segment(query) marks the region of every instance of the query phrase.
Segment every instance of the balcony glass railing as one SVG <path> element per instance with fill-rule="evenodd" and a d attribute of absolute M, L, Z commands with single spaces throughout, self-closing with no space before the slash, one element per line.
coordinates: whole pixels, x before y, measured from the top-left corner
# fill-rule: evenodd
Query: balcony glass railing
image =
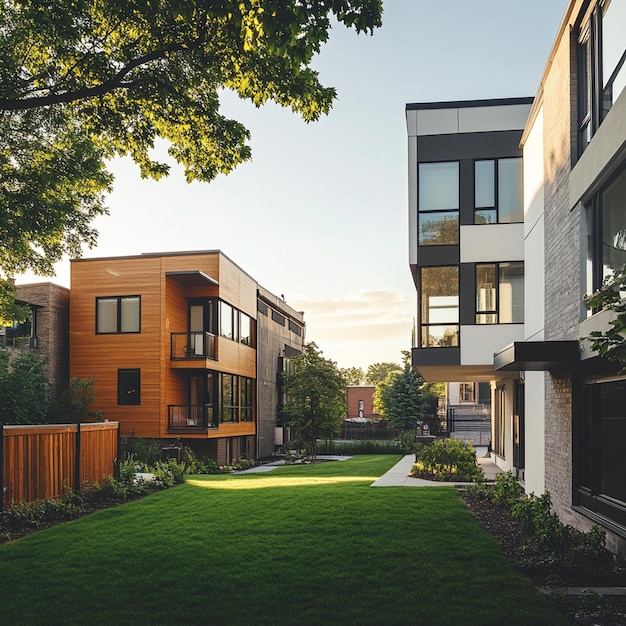
<path fill-rule="evenodd" d="M 214 411 L 212 405 L 168 405 L 168 429 L 171 431 L 204 431 L 218 428 L 218 424 L 214 419 Z"/>
<path fill-rule="evenodd" d="M 181 360 L 188 359 L 209 359 L 216 360 L 216 336 L 207 332 L 177 332 L 171 334 L 171 359 Z"/>

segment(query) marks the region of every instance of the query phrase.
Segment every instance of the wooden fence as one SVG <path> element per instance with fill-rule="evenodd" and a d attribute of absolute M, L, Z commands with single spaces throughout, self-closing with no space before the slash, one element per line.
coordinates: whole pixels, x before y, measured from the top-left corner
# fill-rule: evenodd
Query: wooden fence
<path fill-rule="evenodd" d="M 97 423 L 46 425 L 0 426 L 0 496 L 2 500 L 2 510 L 13 501 L 37 502 L 46 498 L 58 497 L 70 490 L 78 489 L 85 483 L 98 482 L 109 476 L 116 476 L 120 434 L 118 421 Z"/>

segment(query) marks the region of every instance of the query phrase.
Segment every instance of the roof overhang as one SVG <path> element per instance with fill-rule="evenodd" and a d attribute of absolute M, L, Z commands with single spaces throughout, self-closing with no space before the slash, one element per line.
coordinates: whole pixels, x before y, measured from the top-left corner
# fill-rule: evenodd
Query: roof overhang
<path fill-rule="evenodd" d="M 199 270 L 190 270 L 188 271 L 172 271 L 166 272 L 166 277 L 170 278 L 183 287 L 194 287 L 211 285 L 212 286 L 219 286 L 218 282 L 207 274 Z"/>
<path fill-rule="evenodd" d="M 564 341 L 543 341 L 513 342 L 498 352 L 494 353 L 494 371 L 545 371 L 575 365 L 579 360 L 579 342 L 575 340 L 568 340 Z"/>

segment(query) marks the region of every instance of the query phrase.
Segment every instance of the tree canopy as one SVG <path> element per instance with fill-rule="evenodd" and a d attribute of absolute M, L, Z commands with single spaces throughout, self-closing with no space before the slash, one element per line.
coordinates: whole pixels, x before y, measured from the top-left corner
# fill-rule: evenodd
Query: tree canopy
<path fill-rule="evenodd" d="M 344 368 L 340 369 L 340 372 L 345 379 L 347 385 L 362 385 L 364 378 L 364 373 L 362 368 L 358 367 L 351 367 L 349 368 Z"/>
<path fill-rule="evenodd" d="M 347 406 L 345 396 L 346 381 L 338 369 L 335 362 L 325 358 L 314 342 L 305 344 L 302 354 L 292 359 L 294 366 L 293 373 L 285 375 L 284 384 L 288 400 L 284 408 L 286 425 L 294 427 L 299 437 L 303 439 L 311 456 L 315 456 L 317 439 L 333 437 L 340 432 L 342 421 L 347 416 Z"/>
<path fill-rule="evenodd" d="M 381 24 L 382 0 L 141 0 L 54 0 L 0 0 L 0 254 L 0 280 L 30 269 L 42 275 L 52 275 L 52 265 L 64 255 L 81 256 L 81 244 L 94 245 L 97 233 L 89 226 L 94 217 L 106 212 L 102 199 L 112 183 L 104 163 L 114 156 L 130 156 L 139 165 L 142 176 L 156 179 L 169 173 L 167 164 L 155 160 L 152 150 L 158 137 L 169 143 L 169 155 L 183 167 L 187 180 L 209 181 L 251 158 L 248 129 L 220 112 L 220 91 L 228 89 L 260 106 L 270 100 L 290 108 L 309 123 L 329 111 L 336 96 L 335 88 L 322 85 L 310 63 L 326 41 L 333 21 L 367 34 Z"/>
<path fill-rule="evenodd" d="M 390 420 L 395 427 L 407 429 L 415 428 L 418 420 L 422 420 L 427 416 L 436 414 L 438 397 L 443 391 L 441 383 L 427 383 L 407 364 L 403 371 L 391 371 L 383 383 L 379 384 L 374 395 L 374 408 L 386 419 Z"/>
<path fill-rule="evenodd" d="M 365 377 L 367 384 L 377 385 L 384 382 L 391 372 L 401 372 L 402 368 L 399 364 L 388 362 L 382 362 L 369 365 Z"/>

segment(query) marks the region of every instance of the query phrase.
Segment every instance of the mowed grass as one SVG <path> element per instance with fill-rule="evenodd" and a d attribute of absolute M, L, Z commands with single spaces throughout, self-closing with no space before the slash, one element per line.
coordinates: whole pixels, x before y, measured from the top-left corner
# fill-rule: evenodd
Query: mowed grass
<path fill-rule="evenodd" d="M 365 456 L 339 462 L 278 468 L 268 473 L 191 477 L 186 484 L 40 532 L 0 547 L 0 623 L 8 624 L 209 624 L 214 625 L 445 624 L 562 624 L 528 580 L 515 572 L 451 487 L 415 488 L 369 488 L 370 483 L 397 462 L 398 456 Z"/>

